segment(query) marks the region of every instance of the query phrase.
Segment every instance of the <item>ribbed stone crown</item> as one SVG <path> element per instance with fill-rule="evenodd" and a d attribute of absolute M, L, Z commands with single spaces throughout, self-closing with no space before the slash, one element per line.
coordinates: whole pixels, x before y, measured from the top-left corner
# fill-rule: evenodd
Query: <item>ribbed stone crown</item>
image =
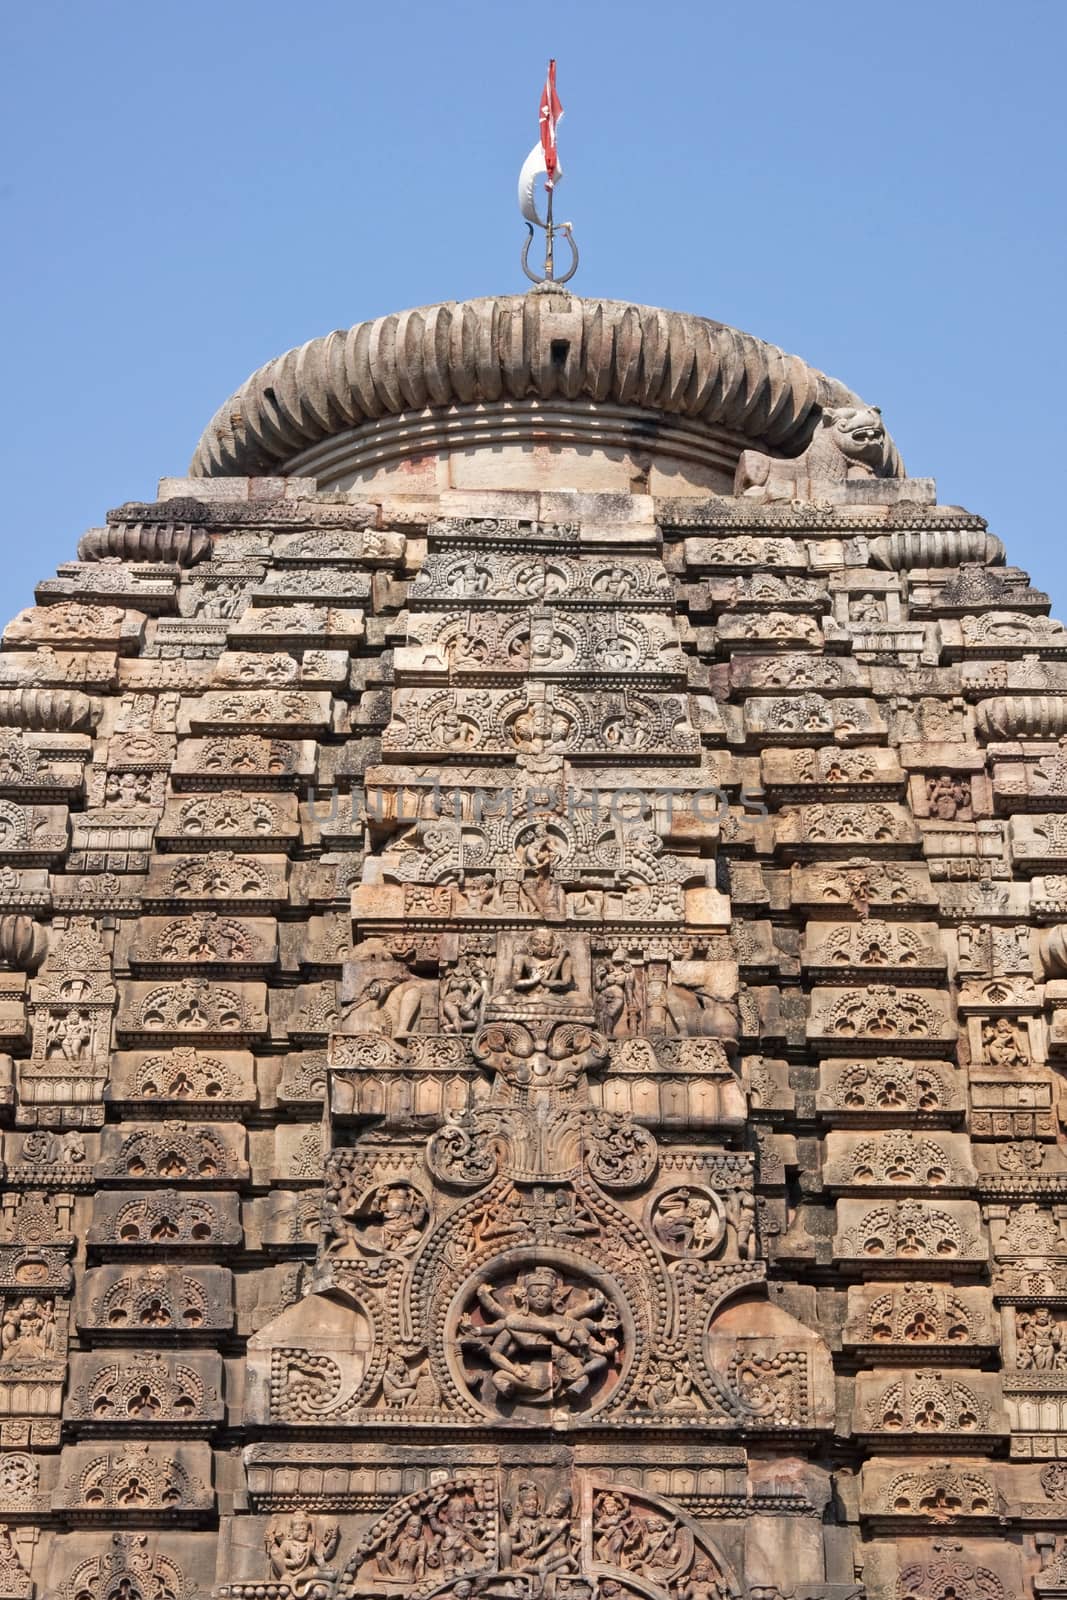
<path fill-rule="evenodd" d="M 374 420 L 415 413 L 525 401 L 585 401 L 646 411 L 733 436 L 737 451 L 750 443 L 782 456 L 794 454 L 806 443 L 821 407 L 864 404 L 848 387 L 781 349 L 724 324 L 690 314 L 602 299 L 580 299 L 560 291 L 444 303 L 395 313 L 311 340 L 261 366 L 219 409 L 200 439 L 189 470 L 196 477 L 285 473 L 287 464 L 324 441 Z M 890 475 L 903 471 L 894 446 L 890 445 Z"/>

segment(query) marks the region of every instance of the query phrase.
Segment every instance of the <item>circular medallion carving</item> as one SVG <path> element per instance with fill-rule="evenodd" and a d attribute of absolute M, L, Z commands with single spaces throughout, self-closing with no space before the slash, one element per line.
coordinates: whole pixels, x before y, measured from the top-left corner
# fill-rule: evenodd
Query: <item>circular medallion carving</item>
<path fill-rule="evenodd" d="M 579 1413 L 601 1408 L 615 1388 L 633 1353 L 634 1328 L 621 1294 L 603 1276 L 573 1265 L 510 1257 L 469 1280 L 454 1301 L 447 1320 L 446 1339 L 452 1370 L 463 1386 L 492 1416 L 539 1422 L 554 1413 Z"/>
<path fill-rule="evenodd" d="M 356 1242 L 363 1251 L 372 1254 L 409 1255 L 422 1240 L 429 1216 L 429 1208 L 423 1195 L 417 1187 L 405 1181 L 393 1181 L 376 1185 L 360 1198 L 354 1218 Z"/>
<path fill-rule="evenodd" d="M 584 1141 L 585 1157 L 588 1172 L 595 1181 L 609 1189 L 625 1189 L 639 1187 L 650 1181 L 657 1169 L 658 1149 L 656 1139 L 648 1130 L 624 1117 L 602 1112 L 593 1117 Z"/>
<path fill-rule="evenodd" d="M 476 1114 L 450 1112 L 442 1126 L 431 1135 L 427 1145 L 427 1163 L 434 1178 L 460 1188 L 478 1188 L 491 1181 L 497 1171 L 498 1161 L 497 1154 Z"/>
<path fill-rule="evenodd" d="M 654 1198 L 650 1211 L 651 1229 L 664 1254 L 677 1259 L 706 1259 L 717 1251 L 725 1237 L 726 1215 L 722 1201 L 714 1191 L 702 1185 L 678 1185 L 662 1191 Z"/>

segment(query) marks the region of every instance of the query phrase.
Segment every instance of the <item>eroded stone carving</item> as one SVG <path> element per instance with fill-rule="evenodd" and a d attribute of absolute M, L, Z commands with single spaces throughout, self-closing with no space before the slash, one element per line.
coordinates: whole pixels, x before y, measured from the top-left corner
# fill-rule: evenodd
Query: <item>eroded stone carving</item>
<path fill-rule="evenodd" d="M 792 460 L 779 460 L 753 451 L 744 451 L 739 459 L 734 488 L 734 494 L 761 502 L 819 500 L 830 489 L 856 479 L 868 479 L 884 475 L 887 470 L 887 436 L 878 408 L 846 406 L 823 410 L 813 440 L 799 457 Z"/>

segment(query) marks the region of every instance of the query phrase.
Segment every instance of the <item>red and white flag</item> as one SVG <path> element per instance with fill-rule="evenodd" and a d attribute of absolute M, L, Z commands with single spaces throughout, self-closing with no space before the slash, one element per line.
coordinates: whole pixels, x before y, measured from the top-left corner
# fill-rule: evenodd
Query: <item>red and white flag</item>
<path fill-rule="evenodd" d="M 549 63 L 547 78 L 542 93 L 539 112 L 541 145 L 544 157 L 544 167 L 546 174 L 546 187 L 552 188 L 558 174 L 562 175 L 559 165 L 557 145 L 557 127 L 564 113 L 556 89 L 556 62 L 553 58 Z"/>
<path fill-rule="evenodd" d="M 528 222 L 544 228 L 547 224 L 537 211 L 535 187 L 537 177 L 544 174 L 546 190 L 551 191 L 563 176 L 557 145 L 557 129 L 564 113 L 556 89 L 556 63 L 554 59 L 550 61 L 540 103 L 539 114 L 540 139 L 526 159 L 520 173 L 518 187 L 518 197 L 521 214 Z"/>

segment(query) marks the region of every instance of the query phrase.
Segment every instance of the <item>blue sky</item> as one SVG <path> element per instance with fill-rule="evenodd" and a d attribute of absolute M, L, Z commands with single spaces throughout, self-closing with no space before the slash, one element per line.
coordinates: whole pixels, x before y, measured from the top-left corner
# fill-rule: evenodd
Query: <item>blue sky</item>
<path fill-rule="evenodd" d="M 5 536 L 0 614 L 11 615 L 111 505 L 152 495 L 159 476 L 183 472 L 201 430 L 220 402 L 263 360 L 316 334 L 408 305 L 522 288 L 514 179 L 535 134 L 537 101 L 548 54 L 558 56 L 566 175 L 559 210 L 573 219 L 583 258 L 574 290 L 692 310 L 736 325 L 799 353 L 880 405 L 913 473 L 938 477 L 940 498 L 981 512 L 1067 616 L 1067 566 L 1059 462 L 1064 451 L 1067 324 L 1065 314 L 1065 0 L 897 0 L 879 5 L 612 0 L 611 4 L 462 0 L 281 4 L 279 0 L 35 0 L 0 7 L 3 92 L 0 180 Z"/>

